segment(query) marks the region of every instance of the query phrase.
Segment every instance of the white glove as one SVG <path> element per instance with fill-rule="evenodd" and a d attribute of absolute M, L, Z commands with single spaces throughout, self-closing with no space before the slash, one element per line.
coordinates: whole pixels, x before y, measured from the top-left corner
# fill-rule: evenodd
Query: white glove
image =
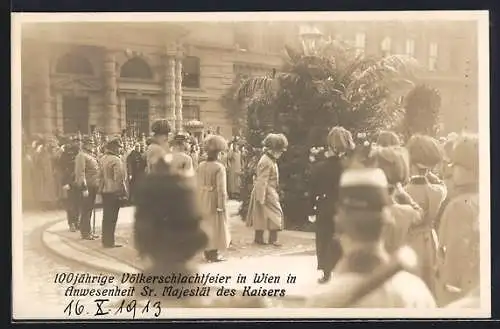
<path fill-rule="evenodd" d="M 70 188 L 69 184 L 67 184 L 63 186 L 63 190 L 64 190 L 68 191 Z"/>
<path fill-rule="evenodd" d="M 309 222 L 314 223 L 316 222 L 316 215 L 312 215 L 308 216 L 308 218 Z"/>
<path fill-rule="evenodd" d="M 88 190 L 84 190 L 83 192 L 83 196 L 86 197 L 90 196 L 89 195 L 89 194 Z"/>

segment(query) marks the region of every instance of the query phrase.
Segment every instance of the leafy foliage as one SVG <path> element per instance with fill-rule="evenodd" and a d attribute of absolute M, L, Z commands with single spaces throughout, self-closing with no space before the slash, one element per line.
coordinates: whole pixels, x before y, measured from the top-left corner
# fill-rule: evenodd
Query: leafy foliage
<path fill-rule="evenodd" d="M 284 197 L 283 204 L 287 226 L 301 225 L 306 217 L 307 187 L 310 167 L 309 152 L 311 147 L 324 145 L 329 129 L 336 125 L 341 125 L 355 134 L 359 132 L 369 133 L 392 126 L 399 115 L 399 103 L 391 98 L 391 89 L 396 86 L 408 88 L 412 87 L 413 69 L 417 67 L 414 61 L 403 56 L 394 55 L 381 59 L 356 55 L 355 50 L 337 41 L 323 42 L 318 56 L 307 56 L 301 51 L 289 47 L 285 48 L 287 55 L 286 62 L 281 71 L 262 77 L 252 77 L 241 82 L 237 94 L 239 102 L 246 102 L 247 114 L 247 141 L 251 146 L 258 148 L 264 136 L 270 132 L 284 133 L 289 141 L 288 150 L 280 161 L 280 184 Z M 244 187 L 247 191 L 251 191 L 251 182 L 246 180 Z M 240 211 L 243 216 L 247 213 L 245 200 Z M 257 151 L 254 156 L 261 156 Z M 248 172 L 254 170 L 249 166 Z M 250 178 L 254 173 L 249 173 Z"/>
<path fill-rule="evenodd" d="M 405 112 L 403 124 L 403 129 L 406 136 L 408 137 L 416 133 L 419 133 L 432 136 L 436 135 L 438 127 L 439 117 L 439 112 L 441 104 L 441 98 L 438 90 L 426 85 L 418 85 L 409 92 L 405 99 Z"/>

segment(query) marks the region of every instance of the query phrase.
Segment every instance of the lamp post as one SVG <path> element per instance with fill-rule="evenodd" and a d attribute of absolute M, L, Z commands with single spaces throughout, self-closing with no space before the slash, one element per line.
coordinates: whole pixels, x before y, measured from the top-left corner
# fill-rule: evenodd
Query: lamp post
<path fill-rule="evenodd" d="M 305 56 L 313 56 L 317 54 L 319 43 L 323 38 L 323 35 L 319 29 L 312 25 L 304 25 L 300 26 L 299 30 L 299 34 L 304 52 Z"/>

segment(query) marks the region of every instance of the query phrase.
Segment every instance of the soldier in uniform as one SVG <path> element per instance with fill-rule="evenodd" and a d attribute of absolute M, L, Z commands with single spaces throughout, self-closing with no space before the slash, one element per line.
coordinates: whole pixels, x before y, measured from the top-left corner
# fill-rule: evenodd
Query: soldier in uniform
<path fill-rule="evenodd" d="M 223 165 L 217 161 L 221 153 L 227 149 L 227 143 L 223 137 L 218 135 L 209 135 L 204 142 L 204 148 L 207 153 L 207 160 L 200 163 L 197 173 L 197 188 L 199 192 L 199 196 L 201 211 L 203 215 L 203 225 L 208 236 L 208 243 L 205 249 L 205 259 L 209 262 L 217 262 L 225 260 L 219 254 L 220 251 L 228 248 L 231 240 L 229 228 L 228 217 L 226 210 L 227 195 L 226 180 L 226 171 Z"/>
<path fill-rule="evenodd" d="M 384 240 L 386 250 L 391 253 L 397 250 L 408 242 L 408 235 L 411 228 L 420 224 L 422 217 L 422 210 L 414 200 L 404 191 L 403 186 L 409 177 L 409 171 L 408 154 L 404 148 L 391 146 L 393 147 L 379 147 L 373 150 L 371 157 L 375 166 L 383 170 L 386 176 L 389 185 L 390 203 L 387 208 L 390 214 L 387 218 L 387 223 L 384 233 Z"/>
<path fill-rule="evenodd" d="M 436 292 L 438 303 L 443 305 L 466 296 L 475 287 L 479 285 L 479 262 L 480 258 L 479 245 L 479 148 L 477 135 L 463 135 L 458 138 L 452 153 L 451 159 L 453 166 L 453 172 L 452 177 L 454 186 L 453 193 L 449 195 L 443 204 L 443 209 L 438 230 L 439 243 L 438 264 L 438 275 Z"/>
<path fill-rule="evenodd" d="M 136 205 L 134 229 L 134 237 L 136 249 L 142 257 L 149 258 L 151 266 L 142 272 L 146 275 L 167 275 L 173 273 L 187 275 L 195 274 L 199 272 L 194 264 L 193 259 L 198 253 L 205 249 L 208 241 L 207 235 L 202 228 L 203 215 L 201 210 L 198 206 L 196 191 L 186 178 L 171 170 L 153 172 L 145 177 L 139 184 Z M 156 297 L 162 299 L 161 307 L 200 308 L 212 307 L 233 308 L 267 307 L 271 305 L 264 299 L 249 297 L 216 297 L 214 292 L 218 288 L 212 287 L 210 296 L 202 296 L 184 297 L 180 299 L 176 296 Z M 195 283 L 190 284 L 170 283 L 174 288 L 195 289 L 199 285 Z M 147 284 L 161 294 L 165 286 L 164 283 Z M 142 291 L 139 283 L 135 291 Z M 162 165 L 169 167 L 168 161 Z M 159 161 L 166 161 L 162 157 Z"/>
<path fill-rule="evenodd" d="M 79 139 L 74 139 L 68 141 L 64 146 L 64 150 L 59 159 L 59 169 L 61 173 L 61 183 L 62 187 L 66 192 L 66 196 L 65 205 L 68 225 L 71 232 L 75 232 L 79 228 L 80 201 L 82 194 L 81 189 L 76 185 L 75 174 L 75 160 L 77 155 L 80 151 Z"/>
<path fill-rule="evenodd" d="M 126 173 L 119 154 L 124 145 L 118 137 L 109 141 L 106 146 L 106 153 L 101 159 L 101 191 L 103 206 L 102 239 L 102 246 L 105 248 L 121 247 L 121 245 L 115 244 L 115 231 L 122 200 L 126 198 L 128 194 L 126 186 Z"/>
<path fill-rule="evenodd" d="M 95 156 L 95 145 L 93 139 L 87 136 L 83 138 L 80 152 L 77 155 L 75 159 L 75 184 L 82 192 L 82 196 L 80 206 L 80 222 L 79 227 L 82 239 L 93 240 L 97 237 L 91 233 L 91 227 L 90 222 L 93 210 L 94 210 L 98 189 L 100 185 L 100 166 Z"/>
<path fill-rule="evenodd" d="M 147 163 L 146 172 L 149 173 L 155 170 L 157 170 L 156 165 L 159 159 L 170 153 L 169 136 L 171 129 L 169 122 L 165 119 L 161 119 L 156 121 L 152 124 L 152 128 L 153 136 L 146 152 L 146 161 Z"/>
<path fill-rule="evenodd" d="M 319 279 L 319 283 L 325 283 L 331 278 L 331 272 L 341 255 L 341 248 L 338 240 L 334 239 L 334 218 L 336 211 L 338 196 L 338 184 L 346 161 L 346 157 L 349 157 L 355 146 L 350 132 L 342 127 L 333 127 L 328 135 L 327 140 L 329 150 L 326 158 L 314 164 L 311 170 L 310 186 L 308 194 L 310 199 L 310 204 L 309 221 L 315 223 L 316 241 L 317 269 L 323 271 L 323 277 Z"/>
<path fill-rule="evenodd" d="M 432 291 L 433 289 L 433 272 L 435 268 L 436 243 L 435 236 L 435 225 L 438 212 L 442 203 L 446 196 L 446 188 L 444 184 L 435 184 L 430 181 L 430 177 L 434 177 L 430 173 L 431 169 L 435 168 L 442 160 L 442 151 L 438 142 L 431 137 L 422 135 L 414 135 L 409 140 L 406 147 L 408 151 L 410 160 L 410 172 L 411 176 L 409 184 L 405 188 L 408 193 L 415 202 L 422 208 L 423 212 L 421 224 L 417 226 L 413 226 L 409 234 L 409 245 L 416 251 L 421 267 L 421 276 Z"/>
<path fill-rule="evenodd" d="M 312 292 L 306 306 L 313 308 L 323 307 L 328 308 L 334 307 L 367 308 L 435 308 L 435 303 L 429 290 L 419 277 L 406 271 L 400 271 L 378 285 L 370 288 L 369 292 L 357 298 L 347 305 L 343 305 L 340 301 L 349 299 L 356 289 L 368 278 L 380 268 L 390 264 L 390 256 L 384 246 L 383 235 L 386 220 L 388 214 L 387 207 L 390 203 L 387 180 L 383 171 L 377 168 L 348 169 L 341 175 L 339 194 L 339 206 L 336 218 L 336 229 L 342 246 L 343 254 L 334 270 L 332 279 L 318 293 Z"/>
<path fill-rule="evenodd" d="M 264 240 L 264 231 L 269 229 L 269 238 L 268 243 L 277 247 L 281 246 L 278 242 L 278 232 L 283 229 L 283 213 L 280 202 L 278 190 L 279 186 L 279 174 L 277 161 L 286 150 L 288 143 L 286 137 L 282 134 L 274 134 L 272 133 L 267 135 L 263 142 L 264 151 L 257 165 L 256 174 L 253 189 L 251 193 L 246 221 L 246 225 L 253 228 L 255 232 L 254 243 L 262 245 L 266 244 Z"/>

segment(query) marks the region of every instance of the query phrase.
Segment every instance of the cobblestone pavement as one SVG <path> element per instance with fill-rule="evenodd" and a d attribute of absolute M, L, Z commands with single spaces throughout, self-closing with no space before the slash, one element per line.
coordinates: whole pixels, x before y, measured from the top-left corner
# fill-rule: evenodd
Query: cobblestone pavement
<path fill-rule="evenodd" d="M 310 254 L 314 254 L 315 242 L 312 234 L 308 233 L 287 231 L 281 232 L 279 240 L 282 245 L 279 249 L 269 245 L 261 246 L 253 244 L 253 231 L 244 224 L 236 214 L 237 207 L 233 202 L 230 212 L 231 245 L 229 249 L 222 252 L 223 256 L 229 260 L 243 259 L 266 256 L 276 256 L 284 254 L 300 254 L 305 253 Z M 82 245 L 97 253 L 104 254 L 130 266 L 139 269 L 144 266 L 135 249 L 134 244 L 132 228 L 133 216 L 133 207 L 127 207 L 120 210 L 118 225 L 115 234 L 116 242 L 123 245 L 123 248 L 107 249 L 102 249 L 100 239 L 92 241 L 81 241 L 77 233 L 71 233 L 66 230 L 62 231 L 57 231 L 57 233 L 67 239 Z M 101 223 L 102 212 L 98 211 L 96 214 L 96 233 L 101 234 L 100 221 Z M 196 261 L 204 263 L 202 253 L 196 257 Z"/>
<path fill-rule="evenodd" d="M 64 316 L 63 311 L 72 298 L 63 296 L 67 285 L 58 284 L 54 283 L 56 273 L 79 272 L 89 273 L 89 269 L 83 267 L 77 263 L 71 263 L 55 256 L 46 249 L 41 240 L 41 235 L 44 228 L 50 224 L 65 218 L 64 212 L 60 211 L 51 211 L 49 212 L 42 212 L 23 214 L 22 220 L 23 240 L 22 269 L 13 267 L 14 271 L 13 275 L 14 279 L 22 274 L 23 281 L 19 284 L 23 287 L 22 295 L 14 291 L 13 305 L 20 304 L 19 309 L 14 310 L 13 318 L 29 318 L 50 317 L 48 309 L 56 310 L 60 318 Z M 80 298 L 82 303 L 86 302 L 84 298 Z"/>

